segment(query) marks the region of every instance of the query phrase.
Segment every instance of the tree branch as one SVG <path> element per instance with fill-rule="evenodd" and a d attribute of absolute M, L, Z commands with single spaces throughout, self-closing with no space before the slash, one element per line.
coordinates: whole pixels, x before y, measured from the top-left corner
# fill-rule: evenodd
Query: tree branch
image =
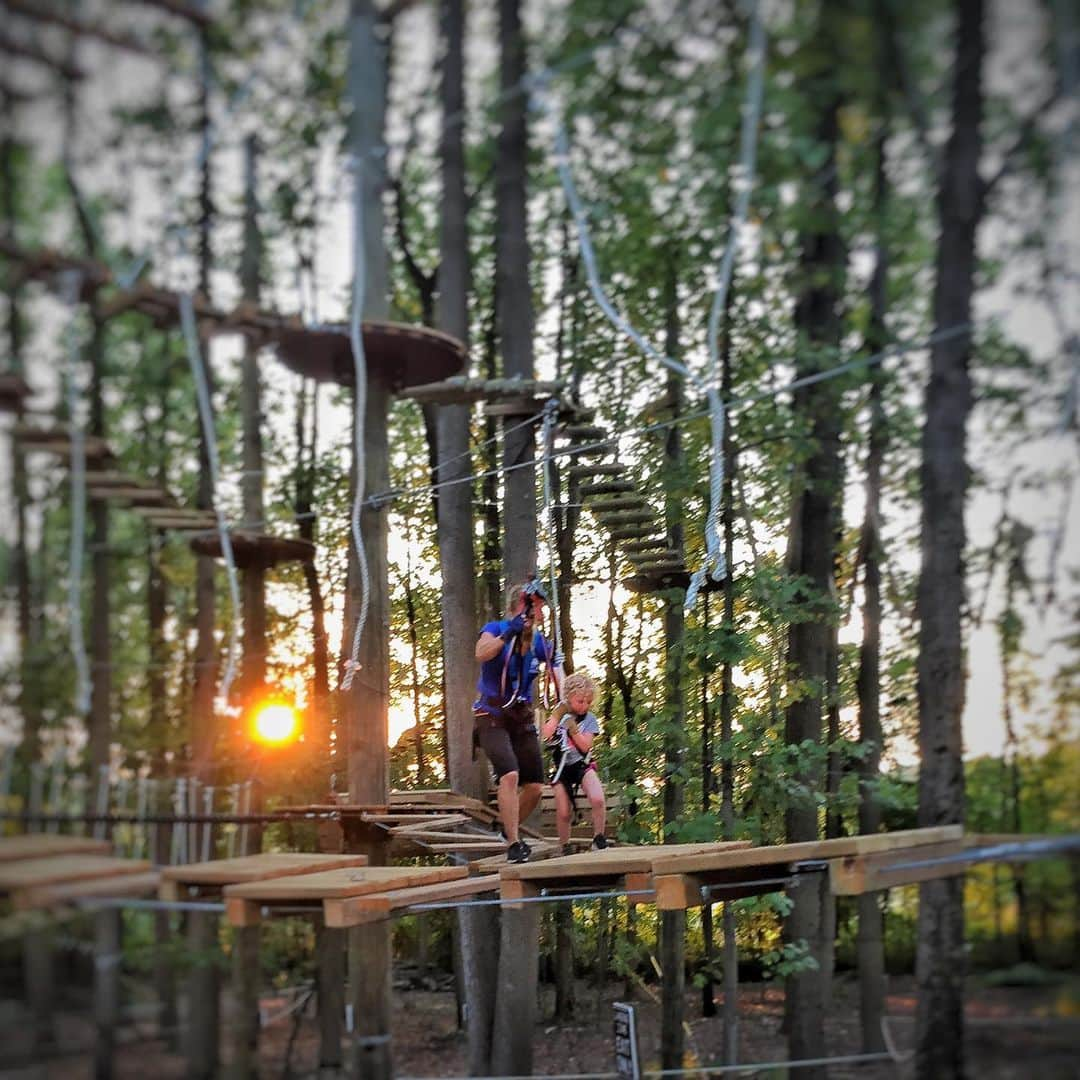
<path fill-rule="evenodd" d="M 1002 180 L 1013 171 L 1021 159 L 1024 152 L 1030 148 L 1039 132 L 1039 122 L 1048 110 L 1052 108 L 1060 98 L 1062 89 L 1059 79 L 1040 104 L 1031 111 L 1021 124 L 1015 140 L 1005 152 L 999 167 L 990 178 L 982 182 L 982 199 L 987 199 Z"/>

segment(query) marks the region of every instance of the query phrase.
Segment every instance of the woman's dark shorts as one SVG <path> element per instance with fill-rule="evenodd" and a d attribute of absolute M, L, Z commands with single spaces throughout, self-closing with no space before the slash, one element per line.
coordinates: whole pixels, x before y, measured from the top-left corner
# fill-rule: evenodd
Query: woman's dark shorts
<path fill-rule="evenodd" d="M 474 710 L 475 728 L 478 743 L 489 759 L 498 779 L 510 772 L 518 772 L 519 783 L 542 783 L 545 778 L 538 734 L 531 704 L 519 703 L 504 710 L 499 710 L 499 715 L 483 711 L 479 704 Z"/>

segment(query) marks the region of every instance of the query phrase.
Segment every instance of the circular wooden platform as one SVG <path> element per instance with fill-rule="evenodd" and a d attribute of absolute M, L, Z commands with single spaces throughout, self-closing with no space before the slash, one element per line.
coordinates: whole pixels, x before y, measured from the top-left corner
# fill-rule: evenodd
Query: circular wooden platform
<path fill-rule="evenodd" d="M 463 344 L 452 336 L 426 328 L 386 322 L 364 322 L 363 341 L 368 372 L 386 377 L 393 391 L 440 381 L 461 371 L 467 364 L 467 353 Z M 355 378 L 352 350 L 347 326 L 336 325 L 315 328 L 282 326 L 274 335 L 279 356 L 284 364 L 296 373 L 318 380 L 352 386 Z"/>
<path fill-rule="evenodd" d="M 230 539 L 235 563 L 240 569 L 261 566 L 266 568 L 285 562 L 311 562 L 315 555 L 314 543 L 298 538 L 274 536 L 242 531 L 230 532 Z M 220 537 L 215 533 L 194 537 L 190 542 L 191 549 L 198 554 L 218 558 L 222 557 L 222 547 Z"/>

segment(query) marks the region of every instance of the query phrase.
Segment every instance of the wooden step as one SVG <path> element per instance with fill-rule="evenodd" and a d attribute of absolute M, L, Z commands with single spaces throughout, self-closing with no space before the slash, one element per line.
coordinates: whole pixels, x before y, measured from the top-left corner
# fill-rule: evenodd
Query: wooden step
<path fill-rule="evenodd" d="M 594 515 L 599 522 L 607 527 L 612 528 L 624 526 L 649 524 L 656 521 L 656 516 L 651 510 L 637 511 L 623 511 L 604 513 L 593 509 Z"/>
<path fill-rule="evenodd" d="M 585 424 L 577 424 L 564 427 L 561 434 L 573 442 L 589 442 L 602 441 L 607 442 L 611 440 L 611 435 L 603 428 L 598 426 Z"/>
<path fill-rule="evenodd" d="M 631 493 L 638 491 L 638 485 L 632 481 L 622 480 L 612 480 L 593 483 L 583 483 L 579 489 L 579 495 L 584 499 L 598 496 Z"/>
<path fill-rule="evenodd" d="M 619 542 L 626 541 L 643 540 L 649 538 L 653 530 L 640 526 L 628 526 L 611 530 L 610 536 L 612 540 Z"/>
<path fill-rule="evenodd" d="M 621 497 L 609 498 L 594 501 L 589 504 L 589 509 L 597 515 L 622 511 L 635 511 L 645 509 L 649 509 L 649 505 L 645 499 L 638 495 L 627 495 Z"/>
<path fill-rule="evenodd" d="M 627 471 L 627 466 L 619 463 L 598 463 L 593 465 L 572 466 L 568 471 L 571 479 L 586 480 L 590 478 L 602 476 L 617 477 Z"/>

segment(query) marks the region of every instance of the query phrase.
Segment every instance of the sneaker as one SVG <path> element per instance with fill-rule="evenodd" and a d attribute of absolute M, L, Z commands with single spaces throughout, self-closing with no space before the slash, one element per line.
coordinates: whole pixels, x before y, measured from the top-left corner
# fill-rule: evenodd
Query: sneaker
<path fill-rule="evenodd" d="M 508 862 L 515 863 L 526 863 L 529 859 L 530 851 L 528 847 L 524 842 L 520 840 L 510 844 L 507 853 Z"/>
<path fill-rule="evenodd" d="M 593 850 L 605 850 L 608 846 L 608 842 L 605 835 L 601 834 L 598 834 L 593 837 L 592 846 Z"/>
<path fill-rule="evenodd" d="M 576 849 L 574 844 L 569 842 L 562 845 L 562 855 L 571 855 L 575 853 Z"/>

